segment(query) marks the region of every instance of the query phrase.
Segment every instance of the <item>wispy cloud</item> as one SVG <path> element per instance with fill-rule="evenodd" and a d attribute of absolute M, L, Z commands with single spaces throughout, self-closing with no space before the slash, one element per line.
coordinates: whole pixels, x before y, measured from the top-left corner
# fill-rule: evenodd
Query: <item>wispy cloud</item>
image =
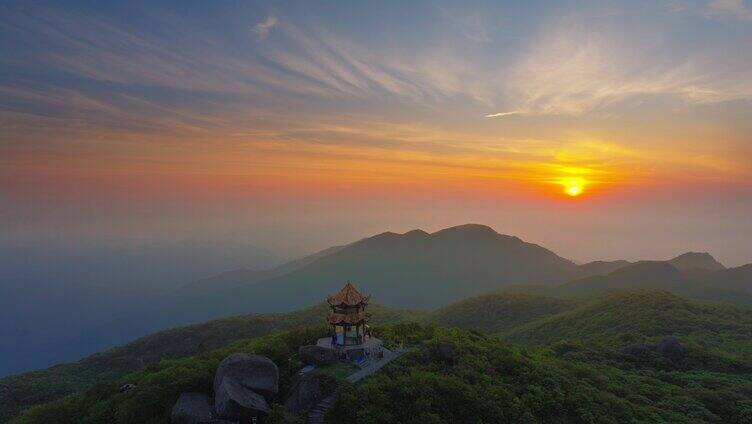
<path fill-rule="evenodd" d="M 508 89 L 520 99 L 516 112 L 522 111 L 528 114 L 581 115 L 600 108 L 643 96 L 672 96 L 688 102 L 699 103 L 715 102 L 752 97 L 752 91 L 745 87 L 745 82 L 723 74 L 709 65 L 708 60 L 700 56 L 689 57 L 678 60 L 661 59 L 658 50 L 645 48 L 646 43 L 639 43 L 628 40 L 617 41 L 604 31 L 589 32 L 572 25 L 554 29 L 542 36 L 518 62 L 508 84 Z"/>
<path fill-rule="evenodd" d="M 444 15 L 459 31 L 462 36 L 471 41 L 478 43 L 489 43 L 493 41 L 490 34 L 489 25 L 480 13 L 464 11 L 451 11 L 447 9 L 441 9 Z"/>
<path fill-rule="evenodd" d="M 265 57 L 281 69 L 285 70 L 290 78 L 314 83 L 327 90 L 332 95 L 345 95 L 360 98 L 387 94 L 418 101 L 460 90 L 457 86 L 452 88 L 445 82 L 432 77 L 436 75 L 423 72 L 422 64 L 426 62 L 419 57 L 409 61 L 399 59 L 399 50 L 390 53 L 384 52 L 377 48 L 363 46 L 322 29 L 306 30 L 290 23 L 279 26 L 280 39 L 278 43 L 266 46 L 262 53 Z"/>
<path fill-rule="evenodd" d="M 484 117 L 486 118 L 490 118 L 503 117 L 513 115 L 525 114 L 526 112 L 518 110 L 513 110 L 515 111 L 510 111 L 494 113 L 485 115 Z"/>
<path fill-rule="evenodd" d="M 225 142 L 239 149 L 272 151 L 280 155 L 348 155 L 365 160 L 380 160 L 394 150 L 403 161 L 452 163 L 455 168 L 481 168 L 491 176 L 494 169 L 508 169 L 512 161 L 523 170 L 537 169 L 535 163 L 562 167 L 595 169 L 632 166 L 637 160 L 630 156 L 627 165 L 624 150 L 602 153 L 589 145 L 573 150 L 570 142 L 529 141 L 534 138 L 556 138 L 561 128 L 546 124 L 539 115 L 567 115 L 588 118 L 595 112 L 619 113 L 628 101 L 638 99 L 646 110 L 665 110 L 650 100 L 669 101 L 670 107 L 752 97 L 752 80 L 743 72 L 748 62 L 741 56 L 737 68 L 715 66 L 711 56 L 667 54 L 664 47 L 635 36 L 619 37 L 601 26 L 588 31 L 584 25 L 551 25 L 531 43 L 520 39 L 514 50 L 498 50 L 476 31 L 478 43 L 469 43 L 467 34 L 450 33 L 450 42 L 439 38 L 421 44 L 376 42 L 339 32 L 319 23 L 269 17 L 254 27 L 254 32 L 264 43 L 248 43 L 248 20 L 243 20 L 232 33 L 242 34 L 241 42 L 231 43 L 221 31 L 202 32 L 186 22 L 172 21 L 159 33 L 138 30 L 117 21 L 41 8 L 31 15 L 13 16 L 14 25 L 3 26 L 3 33 L 32 47 L 25 57 L 0 54 L 0 63 L 42 69 L 61 78 L 21 78 L 0 82 L 0 134 L 4 140 L 29 140 L 35 136 L 40 144 L 113 142 L 164 145 L 181 141 L 206 147 Z M 516 133 L 517 139 L 500 139 L 493 131 L 502 126 Z M 521 116 L 542 124 L 518 128 L 520 119 L 481 119 Z M 357 117 L 347 122 L 333 118 L 351 114 Z M 418 122 L 407 125 L 397 123 L 408 116 Z"/>
<path fill-rule="evenodd" d="M 272 29 L 277 23 L 277 18 L 272 16 L 268 16 L 264 21 L 257 24 L 253 26 L 253 30 L 257 35 L 259 39 L 263 40 L 267 38 L 269 34 Z"/>
<path fill-rule="evenodd" d="M 752 9 L 746 5 L 745 5 L 743 0 L 712 0 L 708 7 L 711 14 L 712 15 L 724 17 L 731 17 L 746 20 L 752 20 Z"/>

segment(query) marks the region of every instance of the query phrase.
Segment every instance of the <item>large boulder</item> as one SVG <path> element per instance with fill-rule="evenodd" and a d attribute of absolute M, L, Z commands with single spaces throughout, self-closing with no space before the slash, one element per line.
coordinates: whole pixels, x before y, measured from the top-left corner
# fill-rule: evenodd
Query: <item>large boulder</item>
<path fill-rule="evenodd" d="M 200 393 L 182 393 L 173 407 L 171 414 L 171 424 L 200 424 L 210 422 L 213 418 L 213 411 L 208 396 Z"/>
<path fill-rule="evenodd" d="M 275 363 L 263 356 L 241 353 L 235 353 L 222 360 L 215 373 L 214 386 L 215 393 L 219 392 L 219 387 L 224 379 L 229 377 L 242 386 L 267 397 L 272 396 L 278 392 L 279 371 Z"/>
<path fill-rule="evenodd" d="M 284 403 L 285 410 L 294 414 L 299 414 L 308 410 L 319 402 L 323 397 L 321 384 L 317 376 L 311 373 L 306 373 L 299 376 L 295 379 Z"/>
<path fill-rule="evenodd" d="M 626 346 L 621 349 L 621 353 L 624 354 L 642 358 L 650 356 L 654 350 L 654 346 L 649 345 L 645 344 L 631 344 Z"/>
<path fill-rule="evenodd" d="M 270 407 L 263 396 L 245 387 L 231 377 L 225 377 L 219 385 L 215 393 L 214 409 L 219 418 L 243 423 L 252 422 L 254 418 L 257 419 L 265 417 L 270 412 Z"/>
<path fill-rule="evenodd" d="M 661 339 L 658 343 L 656 349 L 659 354 L 673 361 L 679 361 L 683 359 L 685 355 L 685 351 L 683 347 L 676 337 L 672 336 L 666 336 Z"/>
<path fill-rule="evenodd" d="M 336 363 L 338 360 L 338 355 L 336 350 L 330 348 L 313 345 L 306 345 L 299 348 L 299 355 L 301 362 L 307 365 L 324 365 Z"/>

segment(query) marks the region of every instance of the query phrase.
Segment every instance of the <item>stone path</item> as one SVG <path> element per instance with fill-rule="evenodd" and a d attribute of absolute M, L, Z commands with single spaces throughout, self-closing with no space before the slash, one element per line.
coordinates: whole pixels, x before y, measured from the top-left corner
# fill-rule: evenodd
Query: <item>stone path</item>
<path fill-rule="evenodd" d="M 377 362 L 371 361 L 369 366 L 365 367 L 346 377 L 347 381 L 354 383 L 369 375 L 373 374 L 387 364 L 400 356 L 404 353 L 404 349 L 385 352 L 384 358 Z M 337 392 L 325 398 L 309 411 L 307 423 L 312 424 L 323 424 L 326 412 L 336 403 Z"/>
<path fill-rule="evenodd" d="M 374 373 L 388 363 L 402 355 L 404 351 L 400 350 L 392 351 L 388 351 L 387 352 L 385 348 L 384 358 L 379 361 L 375 362 L 371 360 L 369 365 L 350 375 L 345 379 L 350 382 L 354 383 L 367 376 Z"/>

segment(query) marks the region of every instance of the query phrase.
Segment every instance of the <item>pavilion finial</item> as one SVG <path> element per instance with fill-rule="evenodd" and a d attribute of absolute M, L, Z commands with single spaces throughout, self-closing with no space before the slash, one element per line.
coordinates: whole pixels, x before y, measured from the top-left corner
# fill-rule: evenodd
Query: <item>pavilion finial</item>
<path fill-rule="evenodd" d="M 340 291 L 336 294 L 327 298 L 328 303 L 331 305 L 337 305 L 354 306 L 367 304 L 370 297 L 362 295 L 355 287 L 349 279 Z"/>

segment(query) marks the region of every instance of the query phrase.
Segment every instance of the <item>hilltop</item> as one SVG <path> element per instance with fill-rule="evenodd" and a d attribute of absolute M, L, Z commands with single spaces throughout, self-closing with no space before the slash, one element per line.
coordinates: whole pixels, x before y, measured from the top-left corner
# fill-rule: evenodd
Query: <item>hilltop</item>
<path fill-rule="evenodd" d="M 686 273 L 698 270 L 707 271 L 716 271 L 725 269 L 725 266 L 716 260 L 713 256 L 706 252 L 687 252 L 668 261 L 672 265 L 679 270 Z"/>
<path fill-rule="evenodd" d="M 658 358 L 635 365 L 635 359 L 598 350 L 584 350 L 577 345 L 555 346 L 531 351 L 479 333 L 460 329 L 407 323 L 376 326 L 373 331 L 389 346 L 403 346 L 408 352 L 356 386 L 318 373 L 317 377 L 339 393 L 338 400 L 327 416 L 327 421 L 336 423 L 369 422 L 560 422 L 619 423 L 623 422 L 720 423 L 738 422 L 751 411 L 752 383 L 749 372 L 736 370 L 720 371 L 698 368 L 686 370 L 682 359 L 672 360 Z M 162 362 L 156 366 L 127 375 L 115 382 L 99 384 L 82 393 L 30 409 L 15 422 L 26 424 L 54 422 L 167 423 L 170 409 L 182 391 L 210 392 L 214 370 L 221 359 L 234 351 L 263 354 L 278 364 L 280 371 L 280 394 L 276 396 L 268 422 L 303 422 L 304 417 L 282 412 L 281 405 L 300 364 L 296 349 L 324 334 L 323 329 L 306 328 L 238 342 L 230 346 L 189 357 Z M 121 393 L 117 388 L 126 383 L 135 385 L 134 389 Z"/>
<path fill-rule="evenodd" d="M 322 323 L 328 309 L 326 304 L 322 303 L 315 306 L 288 313 L 250 314 L 221 319 L 195 325 L 175 328 L 146 336 L 124 345 L 86 357 L 77 362 L 59 365 L 46 369 L 7 377 L 0 379 L 0 423 L 5 421 L 29 406 L 53 400 L 102 382 L 113 381 L 128 373 L 156 366 L 161 360 L 190 356 L 225 346 L 239 340 L 259 337 L 300 326 Z M 421 318 L 423 313 L 389 308 L 378 305 L 370 305 L 369 310 L 375 323 Z"/>
<path fill-rule="evenodd" d="M 545 317 L 557 314 L 575 307 L 575 303 L 570 301 L 557 298 L 519 293 L 491 293 L 466 299 L 438 309 L 426 316 L 427 321 L 444 326 L 450 326 L 476 330 L 488 334 L 500 334 L 520 325 L 529 322 Z"/>
<path fill-rule="evenodd" d="M 575 341 L 574 351 L 585 352 L 596 349 L 584 355 L 599 363 L 613 361 L 612 356 L 624 345 L 630 343 L 653 343 L 661 336 L 676 335 L 686 345 L 694 368 L 733 372 L 751 370 L 752 345 L 748 340 L 748 334 L 752 333 L 752 311 L 748 308 L 697 303 L 667 292 L 639 291 L 575 302 L 554 297 L 515 293 L 491 293 L 466 299 L 428 313 L 392 309 L 374 305 L 368 306 L 375 322 L 395 322 L 414 321 L 448 327 L 457 327 L 500 336 L 509 342 L 539 349 L 565 341 Z M 324 331 L 322 326 L 327 307 L 323 303 L 309 308 L 284 314 L 249 314 L 161 332 L 140 339 L 128 344 L 74 363 L 0 380 L 4 419 L 15 415 L 20 408 L 59 398 L 66 394 L 86 389 L 97 383 L 122 381 L 126 374 L 159 369 L 162 360 L 199 356 L 243 339 L 260 337 L 303 325 L 313 325 Z"/>
<path fill-rule="evenodd" d="M 566 339 L 579 340 L 593 347 L 615 349 L 627 343 L 640 343 L 652 341 L 661 336 L 674 335 L 689 343 L 712 353 L 744 363 L 752 370 L 752 341 L 748 338 L 752 331 L 752 308 L 720 304 L 710 304 L 695 302 L 665 291 L 644 290 L 633 292 L 607 295 L 603 298 L 590 301 L 573 309 L 519 326 L 505 335 L 505 339 L 517 343 L 540 346 Z"/>

